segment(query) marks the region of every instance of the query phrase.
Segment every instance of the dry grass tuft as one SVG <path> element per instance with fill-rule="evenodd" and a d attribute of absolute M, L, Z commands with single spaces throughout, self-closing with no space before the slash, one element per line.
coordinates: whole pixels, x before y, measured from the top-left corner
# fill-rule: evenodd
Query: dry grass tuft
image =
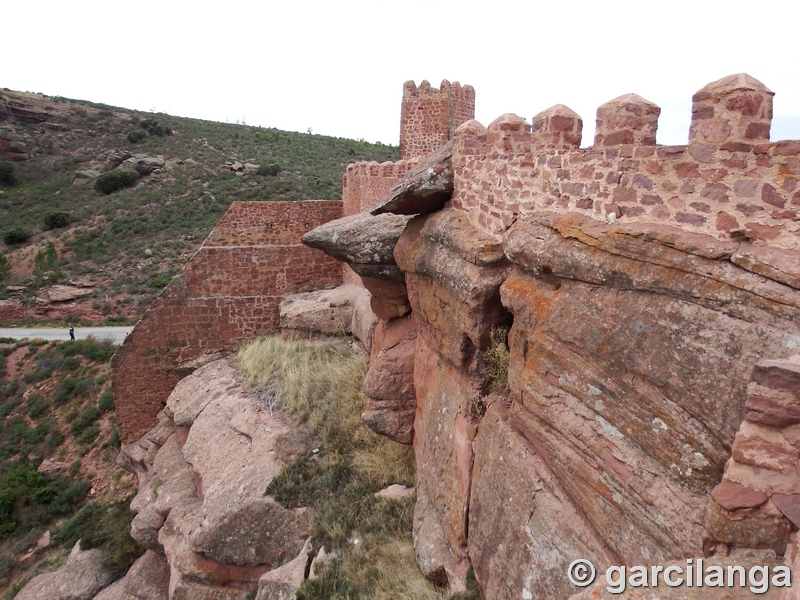
<path fill-rule="evenodd" d="M 414 501 L 388 502 L 373 497 L 375 492 L 393 483 L 414 485 L 414 454 L 412 448 L 395 443 L 368 430 L 361 421 L 364 398 L 361 392 L 366 372 L 366 356 L 345 341 L 315 342 L 268 337 L 251 342 L 242 347 L 237 354 L 241 370 L 251 385 L 300 420 L 310 425 L 322 442 L 318 453 L 300 457 L 272 481 L 267 492 L 286 507 L 310 506 L 314 511 L 313 537 L 315 548 L 323 546 L 338 553 L 340 557 L 320 579 L 306 581 L 298 593 L 298 598 L 366 598 L 406 600 L 441 600 L 448 595 L 425 579 L 417 568 L 411 536 Z"/>

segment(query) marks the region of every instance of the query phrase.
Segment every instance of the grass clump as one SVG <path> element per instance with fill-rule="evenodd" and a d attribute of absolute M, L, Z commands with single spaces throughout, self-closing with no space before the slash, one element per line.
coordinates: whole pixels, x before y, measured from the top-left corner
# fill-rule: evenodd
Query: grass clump
<path fill-rule="evenodd" d="M 503 394 L 508 393 L 509 389 L 508 376 L 510 354 L 508 344 L 509 327 L 494 327 L 490 333 L 490 346 L 485 354 L 484 371 L 488 381 L 492 392 Z"/>
<path fill-rule="evenodd" d="M 374 493 L 393 483 L 414 485 L 414 461 L 412 449 L 376 435 L 363 425 L 360 417 L 364 400 L 361 390 L 366 372 L 366 358 L 360 350 L 343 340 L 332 342 L 285 341 L 276 336 L 251 342 L 240 348 L 237 355 L 241 369 L 249 382 L 266 399 L 268 406 L 287 411 L 312 429 L 319 443 L 318 449 L 301 456 L 287 466 L 268 486 L 267 492 L 286 508 L 310 506 L 315 514 L 312 535 L 314 547 L 338 552 L 339 558 L 328 564 L 321 578 L 305 581 L 298 592 L 298 598 L 359 598 L 431 600 L 444 598 L 443 592 L 425 579 L 416 565 L 411 537 L 414 501 L 389 502 L 375 498 Z"/>

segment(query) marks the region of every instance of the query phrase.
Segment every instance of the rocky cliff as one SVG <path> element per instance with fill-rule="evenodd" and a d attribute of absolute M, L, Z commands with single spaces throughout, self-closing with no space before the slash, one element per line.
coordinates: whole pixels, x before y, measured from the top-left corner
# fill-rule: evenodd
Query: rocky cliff
<path fill-rule="evenodd" d="M 567 598 L 580 591 L 567 578 L 568 565 L 577 558 L 591 559 L 600 574 L 613 565 L 662 565 L 709 556 L 718 561 L 737 556 L 743 564 L 794 564 L 799 524 L 797 406 L 800 401 L 800 257 L 797 246 L 797 142 L 768 142 L 771 92 L 751 77 L 738 74 L 710 84 L 697 93 L 689 147 L 656 148 L 654 135 L 659 108 L 634 95 L 624 96 L 600 107 L 595 148 L 577 149 L 581 119 L 562 105 L 536 115 L 532 128 L 516 115 L 504 115 L 486 128 L 472 120 L 455 132 L 455 144 L 421 161 L 371 212 L 415 215 L 398 238 L 393 254 L 406 285 L 364 281 L 371 293 L 408 299 L 404 313 L 383 319 L 378 328 L 409 327 L 410 347 L 399 364 L 380 364 L 381 338 L 374 337 L 370 373 L 385 380 L 381 395 L 414 413 L 413 441 L 417 460 L 417 499 L 414 534 L 418 563 L 427 577 L 460 588 L 472 566 L 484 598 Z M 715 189 L 761 198 L 737 207 L 757 219 L 746 228 L 719 226 L 733 197 L 710 194 Z M 335 256 L 340 228 L 334 221 L 303 239 Z M 508 386 L 499 392 L 495 383 L 497 350 L 508 352 Z M 399 430 L 390 419 L 376 419 L 367 405 L 367 425 L 395 437 Z M 691 205 L 693 211 L 719 212 L 716 228 L 705 217 L 687 220 L 681 210 Z M 381 236 L 381 223 L 362 217 L 360 236 Z M 386 378 L 386 373 L 412 373 L 413 390 L 404 391 L 401 377 Z M 423 196 L 433 186 L 443 191 L 429 201 Z M 358 251 L 350 248 L 348 262 L 357 263 Z M 610 202 L 625 197 L 631 206 Z"/>

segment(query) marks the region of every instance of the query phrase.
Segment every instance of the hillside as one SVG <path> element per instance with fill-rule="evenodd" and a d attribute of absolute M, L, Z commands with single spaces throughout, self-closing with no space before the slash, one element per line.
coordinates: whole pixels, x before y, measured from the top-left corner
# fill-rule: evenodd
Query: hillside
<path fill-rule="evenodd" d="M 4 233 L 0 251 L 10 262 L 11 269 L 0 290 L 0 320 L 17 323 L 30 321 L 125 322 L 137 318 L 198 247 L 228 206 L 235 200 L 261 201 L 341 198 L 341 179 L 348 163 L 364 160 L 397 160 L 397 147 L 352 140 L 139 112 L 69 99 L 0 90 L 0 232 Z M 107 194 L 95 190 L 94 181 L 101 173 L 133 167 L 140 174 L 132 186 Z M 17 244 L 6 234 L 15 227 L 31 236 Z M 15 183 L 3 182 L 3 173 L 11 172 Z M 50 289 L 55 283 L 67 287 Z M 60 301 L 74 295 L 75 301 Z"/>
<path fill-rule="evenodd" d="M 74 342 L 17 341 L 0 339 L 0 598 L 11 598 L 31 576 L 61 563 L 78 537 L 83 536 L 112 551 L 105 553 L 123 571 L 139 553 L 128 536 L 130 516 L 125 499 L 133 490 L 133 478 L 117 466 L 115 460 L 120 443 L 115 421 L 108 360 L 115 349 L 111 344 L 90 339 Z M 100 511 L 111 511 L 104 523 L 112 527 L 93 535 L 86 528 Z"/>

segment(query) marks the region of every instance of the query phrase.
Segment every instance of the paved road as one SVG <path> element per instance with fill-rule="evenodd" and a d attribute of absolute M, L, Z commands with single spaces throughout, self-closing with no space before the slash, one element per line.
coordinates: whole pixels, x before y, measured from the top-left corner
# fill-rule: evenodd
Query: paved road
<path fill-rule="evenodd" d="M 17 339 L 31 338 L 30 339 L 38 338 L 46 340 L 69 340 L 68 328 L 63 327 L 61 328 L 0 328 L 0 338 L 5 337 Z M 77 339 L 83 339 L 92 336 L 99 339 L 109 339 L 115 343 L 121 343 L 124 339 L 126 334 L 131 331 L 134 327 L 75 327 L 75 335 Z"/>

